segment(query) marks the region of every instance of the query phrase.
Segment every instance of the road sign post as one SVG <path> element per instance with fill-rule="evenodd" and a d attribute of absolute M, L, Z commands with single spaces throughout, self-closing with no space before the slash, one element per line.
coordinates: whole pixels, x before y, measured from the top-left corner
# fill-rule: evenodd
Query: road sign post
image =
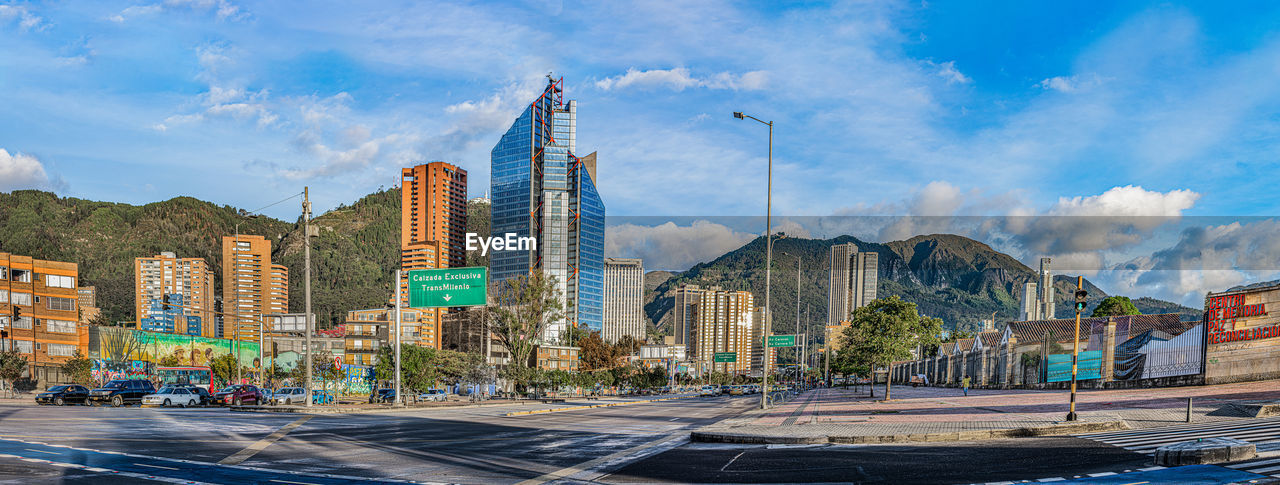
<path fill-rule="evenodd" d="M 412 270 L 408 272 L 409 308 L 429 308 L 475 306 L 486 305 L 488 279 L 486 267 L 463 267 L 436 269 Z"/>

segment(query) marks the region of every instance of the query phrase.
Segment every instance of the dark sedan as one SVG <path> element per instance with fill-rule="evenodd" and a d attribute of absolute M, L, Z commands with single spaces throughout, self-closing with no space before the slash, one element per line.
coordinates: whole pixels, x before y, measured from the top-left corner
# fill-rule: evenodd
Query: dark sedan
<path fill-rule="evenodd" d="M 74 403 L 85 404 L 89 395 L 89 389 L 83 386 L 77 385 L 58 385 L 50 388 L 45 392 L 37 394 L 35 398 L 37 404 L 43 405 L 50 404 L 59 406 Z"/>

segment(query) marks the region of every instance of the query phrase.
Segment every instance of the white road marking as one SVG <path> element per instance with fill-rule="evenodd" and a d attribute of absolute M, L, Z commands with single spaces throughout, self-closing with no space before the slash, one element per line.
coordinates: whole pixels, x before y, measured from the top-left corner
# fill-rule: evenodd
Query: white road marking
<path fill-rule="evenodd" d="M 179 468 L 168 467 L 162 466 L 152 465 L 140 463 L 133 463 L 133 465 L 138 466 L 161 469 L 170 470 L 179 470 Z"/>

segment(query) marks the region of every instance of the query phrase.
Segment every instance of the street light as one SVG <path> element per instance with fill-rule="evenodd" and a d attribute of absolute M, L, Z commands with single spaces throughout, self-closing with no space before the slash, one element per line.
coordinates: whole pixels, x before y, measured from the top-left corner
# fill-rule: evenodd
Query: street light
<path fill-rule="evenodd" d="M 768 408 L 768 400 L 769 388 L 768 384 L 769 366 L 769 351 L 768 338 L 771 333 L 771 309 L 770 305 L 772 246 L 771 217 L 772 158 L 772 135 L 773 121 L 767 122 L 741 112 L 732 112 L 735 119 L 744 119 L 749 118 L 768 126 L 768 153 L 766 215 L 766 284 L 764 314 L 765 326 L 762 335 L 762 343 L 763 353 L 762 357 L 763 367 L 761 403 L 761 409 Z"/>

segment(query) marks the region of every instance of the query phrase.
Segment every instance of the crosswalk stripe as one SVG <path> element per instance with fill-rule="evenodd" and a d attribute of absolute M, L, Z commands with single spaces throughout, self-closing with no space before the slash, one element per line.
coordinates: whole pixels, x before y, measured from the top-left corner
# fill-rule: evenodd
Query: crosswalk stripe
<path fill-rule="evenodd" d="M 1240 468 L 1252 466 L 1259 466 L 1280 463 L 1280 459 L 1266 459 L 1261 461 L 1246 462 L 1234 464 L 1226 465 L 1227 467 L 1232 468 Z"/>
<path fill-rule="evenodd" d="M 1077 435 L 1081 437 L 1092 439 L 1124 440 L 1133 438 L 1163 434 L 1190 433 L 1210 431 L 1227 431 L 1247 429 L 1266 428 L 1276 427 L 1280 422 L 1252 422 L 1230 425 L 1206 426 L 1175 426 L 1142 430 L 1138 432 L 1129 432 L 1123 435 L 1107 435 L 1091 434 Z"/>
<path fill-rule="evenodd" d="M 1273 466 L 1264 468 L 1256 469 L 1244 469 L 1247 471 L 1254 473 L 1263 474 L 1272 472 L 1280 470 L 1280 466 Z"/>
<path fill-rule="evenodd" d="M 1280 442 L 1280 420 L 1274 419 L 1241 421 L 1239 422 L 1190 425 L 1130 431 L 1122 433 L 1100 433 L 1077 435 L 1077 437 L 1103 443 L 1139 453 L 1152 454 L 1160 447 L 1171 444 L 1209 438 L 1233 438 L 1256 444 Z M 1280 463 L 1276 461 L 1263 464 Z"/>
<path fill-rule="evenodd" d="M 1178 425 L 1166 427 L 1107 432 L 1093 433 L 1078 435 L 1079 437 L 1098 438 L 1105 438 L 1147 434 L 1153 431 L 1182 430 L 1211 429 L 1228 429 L 1242 427 L 1263 426 L 1280 423 L 1280 418 L 1266 418 L 1262 419 L 1250 419 L 1235 423 L 1223 422 L 1202 423 Z"/>

